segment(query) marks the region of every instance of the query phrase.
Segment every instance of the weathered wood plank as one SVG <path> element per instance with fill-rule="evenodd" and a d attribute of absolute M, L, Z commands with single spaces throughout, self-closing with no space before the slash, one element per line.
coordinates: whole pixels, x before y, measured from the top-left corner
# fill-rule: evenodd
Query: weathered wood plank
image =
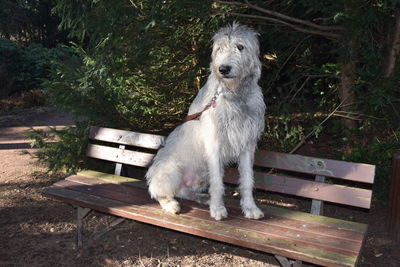
<path fill-rule="evenodd" d="M 146 148 L 159 149 L 163 145 L 165 138 L 164 136 L 134 132 L 109 128 L 91 127 L 90 129 L 89 138 L 95 140 L 110 142 L 124 145 L 128 145 Z"/>
<path fill-rule="evenodd" d="M 241 246 L 298 259 L 327 266 L 354 266 L 357 257 L 329 251 L 312 246 L 308 246 L 300 243 L 290 242 L 274 237 L 247 230 L 240 227 L 235 227 L 224 224 L 224 222 L 209 221 L 201 219 L 196 220 L 182 215 L 175 215 L 169 214 L 157 209 L 146 206 L 128 205 L 122 202 L 98 197 L 75 191 L 55 187 L 45 189 L 44 193 L 57 199 L 67 202 L 87 207 L 108 213 L 171 229 Z"/>
<path fill-rule="evenodd" d="M 321 183 L 293 177 L 273 175 L 259 172 L 254 172 L 255 180 L 255 188 L 273 192 L 282 193 L 326 201 L 364 208 L 370 208 L 372 197 L 372 190 L 370 190 L 353 187 L 338 185 Z M 238 184 L 238 179 L 239 175 L 237 169 L 231 168 L 226 168 L 225 173 L 224 182 L 232 184 Z M 83 175 L 90 176 L 90 174 L 88 173 Z M 99 173 L 98 175 L 109 175 Z M 93 171 L 92 175 L 95 175 Z"/>
<path fill-rule="evenodd" d="M 310 157 L 299 155 L 290 154 L 260 150 L 255 154 L 255 165 L 264 167 L 273 168 L 290 171 L 330 177 L 332 177 L 372 184 L 374 182 L 375 166 L 367 164 L 355 163 L 319 158 Z"/>
<path fill-rule="evenodd" d="M 260 172 L 255 172 L 254 175 L 256 188 L 265 190 L 293 195 L 337 203 L 364 208 L 370 208 L 372 194 L 372 190 L 358 188 L 346 186 L 317 182 L 293 177 L 276 175 Z M 225 182 L 234 184 L 238 184 L 239 174 L 237 170 L 229 167 L 226 171 L 224 179 Z"/>
<path fill-rule="evenodd" d="M 245 219 L 238 208 L 229 208 L 229 219 L 223 223 L 238 227 L 242 227 L 250 230 L 268 234 L 288 240 L 293 240 L 297 242 L 315 246 L 324 247 L 328 250 L 351 255 L 357 253 L 360 249 L 362 240 L 362 236 L 358 235 L 358 240 L 354 234 L 352 239 L 340 237 L 341 231 L 331 229 L 334 233 L 328 235 L 322 232 L 323 229 L 317 228 L 307 228 L 303 222 L 297 222 L 298 226 L 294 228 L 280 223 L 280 219 L 276 217 L 257 221 Z M 150 198 L 146 191 L 138 188 L 135 189 L 108 183 L 102 183 L 96 179 L 92 179 L 84 177 L 74 176 L 68 180 L 60 181 L 54 185 L 73 190 L 119 201 L 135 205 L 146 205 L 150 207 L 160 209 L 159 205 L 152 205 L 155 203 Z M 187 210 L 182 214 L 192 217 L 201 218 L 204 220 L 212 220 L 209 214 L 208 207 L 189 201 L 180 201 L 183 210 Z"/>
<path fill-rule="evenodd" d="M 323 216 L 319 216 L 307 213 L 285 209 L 285 208 L 274 207 L 265 205 L 260 205 L 268 216 L 273 216 L 286 218 L 292 220 L 298 220 L 307 223 L 313 222 L 315 224 L 319 224 L 328 226 L 328 227 L 352 231 L 356 231 L 362 235 L 367 231 L 367 225 L 355 222 L 345 221 L 338 219 Z M 120 184 L 147 189 L 146 183 L 144 181 L 132 178 L 123 177 L 105 173 L 93 171 L 82 171 L 77 175 L 88 177 L 95 178 L 103 180 L 108 183 L 113 183 Z M 322 229 L 323 233 L 330 229 Z M 312 227 L 312 225 L 307 225 L 306 223 L 306 227 Z M 289 224 L 289 221 L 285 221 L 285 224 Z M 355 237 L 352 236 L 348 238 L 354 239 Z M 239 206 L 237 203 L 235 206 Z"/>
<path fill-rule="evenodd" d="M 266 167 L 306 173 L 317 175 L 333 177 L 362 182 L 367 183 L 373 183 L 374 180 L 375 166 L 367 164 L 355 163 L 327 159 L 317 158 L 291 154 L 275 152 L 263 150 L 256 151 L 256 165 Z M 91 127 L 90 132 L 90 138 L 96 140 L 104 141 L 153 149 L 158 149 L 165 143 L 165 137 L 160 135 L 148 134 L 134 132 L 109 128 Z"/>
<path fill-rule="evenodd" d="M 88 146 L 86 156 L 90 157 L 114 162 L 143 167 L 148 167 L 151 163 L 152 159 L 154 158 L 154 154 L 123 149 L 105 146 L 100 145 L 90 144 Z"/>
<path fill-rule="evenodd" d="M 147 189 L 147 186 L 145 181 L 140 179 L 130 178 L 122 176 L 116 175 L 90 170 L 84 170 L 78 173 L 77 172 L 77 176 L 82 176 L 92 178 L 100 179 L 105 181 L 108 182 L 125 185 L 137 187 L 145 189 Z M 67 177 L 67 180 L 68 179 L 74 176 L 69 176 L 71 177 Z"/>
<path fill-rule="evenodd" d="M 274 219 L 267 218 L 255 221 L 253 220 L 245 219 L 238 209 L 229 207 L 228 210 L 229 214 L 227 219 L 222 222 L 214 222 L 216 223 L 220 223 L 238 228 L 246 229 L 249 231 L 256 232 L 261 234 L 278 238 L 301 245 L 308 246 L 313 246 L 327 250 L 325 251 L 340 253 L 346 255 L 357 255 L 361 248 L 361 240 L 351 240 L 339 238 L 338 236 L 329 236 L 321 234 L 321 232 L 316 232 L 304 231 L 299 227 L 294 229 L 280 223 L 280 218 L 272 218 Z M 208 209 L 199 209 L 190 209 L 189 212 L 181 215 L 200 218 L 206 221 L 215 221 L 210 217 Z M 271 224 L 270 221 L 274 221 Z"/>

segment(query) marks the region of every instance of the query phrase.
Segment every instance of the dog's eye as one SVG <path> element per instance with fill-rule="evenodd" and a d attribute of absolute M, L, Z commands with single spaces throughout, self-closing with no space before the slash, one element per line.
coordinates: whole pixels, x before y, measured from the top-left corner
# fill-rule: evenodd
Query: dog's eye
<path fill-rule="evenodd" d="M 240 52 L 241 51 L 244 49 L 244 46 L 239 44 L 238 46 L 237 44 L 237 48 Z"/>

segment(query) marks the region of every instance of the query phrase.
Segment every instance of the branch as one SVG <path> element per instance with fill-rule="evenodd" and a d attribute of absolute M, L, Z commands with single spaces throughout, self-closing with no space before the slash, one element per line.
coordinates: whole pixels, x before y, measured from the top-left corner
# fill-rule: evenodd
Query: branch
<path fill-rule="evenodd" d="M 344 101 L 342 101 L 330 114 L 315 127 L 314 128 L 311 132 L 300 141 L 289 153 L 290 154 L 292 154 L 296 152 L 305 142 L 308 138 L 314 134 L 317 129 L 318 129 L 338 111 L 344 103 Z"/>
<path fill-rule="evenodd" d="M 325 26 L 321 25 L 308 21 L 288 16 L 275 11 L 273 11 L 263 8 L 259 7 L 255 5 L 251 4 L 246 0 L 246 3 L 234 1 L 224 1 L 216 0 L 215 2 L 217 3 L 229 5 L 243 6 L 249 8 L 256 10 L 257 10 L 266 14 L 280 18 L 286 20 L 300 24 L 306 25 L 310 27 L 318 29 L 324 31 L 339 30 L 343 30 L 343 27 L 337 26 Z"/>
<path fill-rule="evenodd" d="M 280 67 L 277 72 L 273 80 L 274 83 L 277 79 L 281 71 L 290 59 L 294 54 L 298 48 L 305 40 L 309 38 L 310 37 L 307 37 L 305 38 L 299 42 L 298 43 L 291 53 L 290 54 L 285 61 Z"/>
<path fill-rule="evenodd" d="M 390 43 L 389 50 L 387 56 L 386 63 L 384 66 L 384 76 L 387 77 L 391 76 L 393 73 L 395 68 L 397 55 L 400 51 L 400 7 L 398 7 L 395 12 L 395 24 L 391 30 L 391 34 L 389 34 Z"/>
<path fill-rule="evenodd" d="M 296 30 L 297 31 L 310 34 L 320 35 L 325 37 L 329 39 L 338 39 L 342 36 L 339 34 L 326 32 L 315 30 L 311 30 L 300 27 L 281 20 L 264 16 L 256 15 L 244 14 L 233 12 L 219 12 L 219 13 L 248 18 L 259 19 L 273 22 L 287 26 Z"/>

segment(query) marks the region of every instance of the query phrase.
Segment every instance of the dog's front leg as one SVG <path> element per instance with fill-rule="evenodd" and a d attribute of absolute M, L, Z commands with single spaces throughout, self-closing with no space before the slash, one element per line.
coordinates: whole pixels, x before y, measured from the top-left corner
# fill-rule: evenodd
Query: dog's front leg
<path fill-rule="evenodd" d="M 255 219 L 259 219 L 265 216 L 263 213 L 256 205 L 253 197 L 254 177 L 253 171 L 254 155 L 254 151 L 245 151 L 240 154 L 239 160 L 240 186 L 239 186 L 241 197 L 241 202 L 240 200 L 242 210 L 246 218 Z"/>
<path fill-rule="evenodd" d="M 227 211 L 224 205 L 223 198 L 224 193 L 223 174 L 223 167 L 221 163 L 218 151 L 218 145 L 213 148 L 207 149 L 208 159 L 207 161 L 209 170 L 210 180 L 209 195 L 210 193 L 210 213 L 211 217 L 217 220 L 220 220 L 227 217 Z"/>

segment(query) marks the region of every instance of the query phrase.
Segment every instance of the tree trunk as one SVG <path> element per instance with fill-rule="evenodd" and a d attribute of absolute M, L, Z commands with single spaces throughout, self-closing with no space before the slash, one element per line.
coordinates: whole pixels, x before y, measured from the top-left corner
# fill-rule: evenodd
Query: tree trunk
<path fill-rule="evenodd" d="M 384 66 L 384 76 L 387 77 L 391 76 L 395 68 L 397 55 L 400 51 L 400 9 L 399 5 L 396 9 L 395 14 L 395 23 L 392 29 L 389 34 L 389 49 L 386 62 Z"/>
<path fill-rule="evenodd" d="M 352 91 L 354 85 L 356 76 L 355 71 L 355 61 L 348 61 L 342 65 L 340 77 L 339 93 L 339 97 L 342 106 L 341 111 L 350 111 L 351 107 L 355 100 L 355 95 L 353 89 Z M 347 130 L 352 129 L 356 129 L 357 125 L 356 121 L 352 119 L 343 118 L 343 122 Z"/>

